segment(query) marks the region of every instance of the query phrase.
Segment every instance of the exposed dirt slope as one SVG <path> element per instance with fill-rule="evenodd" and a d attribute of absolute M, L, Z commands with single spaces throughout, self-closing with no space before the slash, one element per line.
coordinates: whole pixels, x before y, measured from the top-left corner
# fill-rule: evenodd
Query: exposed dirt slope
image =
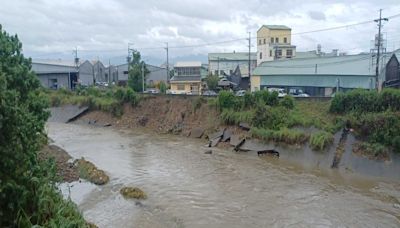
<path fill-rule="evenodd" d="M 100 111 L 90 111 L 78 119 L 78 122 L 91 122 L 96 121 L 96 125 L 110 124 L 115 127 L 120 128 L 132 128 L 143 127 L 163 133 L 172 133 L 186 135 L 195 127 L 200 127 L 209 132 L 212 132 L 219 128 L 218 112 L 214 107 L 210 107 L 205 100 L 198 100 L 201 98 L 193 97 L 147 97 L 142 99 L 138 106 L 133 107 L 129 104 L 125 104 L 124 109 L 124 113 L 119 119 L 111 115 L 111 114 Z M 202 105 L 197 105 L 197 108 L 194 107 L 199 103 Z"/>

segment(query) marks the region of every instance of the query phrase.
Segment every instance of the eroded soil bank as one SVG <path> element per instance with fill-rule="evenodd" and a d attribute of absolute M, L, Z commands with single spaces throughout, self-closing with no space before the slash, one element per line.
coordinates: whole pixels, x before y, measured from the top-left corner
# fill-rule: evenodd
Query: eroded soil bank
<path fill-rule="evenodd" d="M 400 186 L 398 181 L 388 181 L 351 174 L 343 175 L 335 170 L 327 170 L 315 168 L 308 170 L 287 160 L 267 156 L 263 157 L 251 156 L 247 153 L 235 153 L 229 150 L 214 147 L 212 155 L 203 153 L 208 149 L 201 140 L 166 134 L 157 134 L 144 128 L 128 130 L 122 130 L 84 125 L 48 123 L 48 135 L 54 140 L 55 144 L 63 148 L 75 158 L 84 157 L 106 172 L 110 177 L 110 182 L 102 186 L 81 186 L 78 182 L 70 185 L 71 197 L 77 203 L 87 219 L 102 227 L 279 227 L 287 226 L 304 227 L 400 227 L 399 208 Z M 125 185 L 140 186 L 148 195 L 147 199 L 139 203 L 133 200 L 126 200 L 118 191 Z"/>

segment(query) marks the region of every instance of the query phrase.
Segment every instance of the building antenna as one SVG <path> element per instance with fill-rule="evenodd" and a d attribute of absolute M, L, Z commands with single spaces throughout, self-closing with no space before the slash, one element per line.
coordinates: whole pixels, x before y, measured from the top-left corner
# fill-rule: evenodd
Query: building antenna
<path fill-rule="evenodd" d="M 376 68 L 376 73 L 375 77 L 376 81 L 375 80 L 376 85 L 376 89 L 379 90 L 379 83 L 378 79 L 379 73 L 379 61 L 380 57 L 381 39 L 381 34 L 382 20 L 387 21 L 388 21 L 388 18 L 382 18 L 382 9 L 380 9 L 379 12 L 379 19 L 375 19 L 374 21 L 378 23 L 378 32 L 377 51 Z"/>

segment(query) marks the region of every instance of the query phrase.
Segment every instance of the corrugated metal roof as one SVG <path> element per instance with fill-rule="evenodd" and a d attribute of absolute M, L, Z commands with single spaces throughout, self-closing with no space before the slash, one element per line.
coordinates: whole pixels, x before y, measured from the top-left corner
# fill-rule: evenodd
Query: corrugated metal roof
<path fill-rule="evenodd" d="M 33 58 L 32 63 L 43 64 L 53 65 L 64 66 L 75 66 L 75 62 L 73 60 L 55 59 L 34 59 Z"/>
<path fill-rule="evenodd" d="M 375 70 L 372 65 L 372 58 L 370 54 L 361 54 L 359 55 L 353 55 L 330 57 L 302 58 L 295 58 L 293 59 L 265 62 L 261 64 L 253 71 L 253 75 L 375 75 Z"/>
<path fill-rule="evenodd" d="M 264 25 L 260 28 L 265 27 L 269 29 L 282 30 L 291 30 L 291 28 L 285 25 Z"/>
<path fill-rule="evenodd" d="M 184 61 L 186 62 L 176 62 L 175 66 L 173 67 L 201 67 L 202 65 L 203 64 L 199 61 L 186 61 L 188 62 Z"/>
<path fill-rule="evenodd" d="M 196 82 L 200 82 L 201 80 L 201 76 L 175 76 L 169 81 L 174 82 L 187 82 L 191 81 Z"/>
<path fill-rule="evenodd" d="M 248 61 L 249 57 L 249 53 L 247 52 L 235 52 L 233 53 L 209 53 L 208 56 L 208 60 L 211 61 Z M 250 58 L 251 60 L 255 60 L 257 59 L 257 55 L 255 52 L 251 52 L 250 54 Z"/>
<path fill-rule="evenodd" d="M 370 89 L 374 88 L 375 84 L 375 75 L 267 75 L 262 77 L 260 82 L 261 86 L 278 86 L 297 87 L 330 87 L 332 88 L 338 85 L 342 88 L 359 88 Z"/>

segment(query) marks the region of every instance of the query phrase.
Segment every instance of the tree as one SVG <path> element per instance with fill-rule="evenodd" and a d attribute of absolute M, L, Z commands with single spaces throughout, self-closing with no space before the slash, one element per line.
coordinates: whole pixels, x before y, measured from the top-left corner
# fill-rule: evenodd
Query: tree
<path fill-rule="evenodd" d="M 75 216 L 80 216 L 78 212 L 72 212 L 59 207 L 63 201 L 62 197 L 55 189 L 55 182 L 48 179 L 55 173 L 37 160 L 37 152 L 42 144 L 40 140 L 45 135 L 44 126 L 49 114 L 46 110 L 48 106 L 48 100 L 40 90 L 40 85 L 39 81 L 31 70 L 31 60 L 25 58 L 21 52 L 22 45 L 16 35 L 12 36 L 5 32 L 0 24 L 0 152 L 0 227 L 30 227 L 37 224 L 41 226 L 50 222 L 56 226 L 61 220 L 51 220 L 57 216 L 66 217 L 68 212 L 70 216 L 65 222 Z M 84 224 L 82 217 L 76 225 Z"/>
<path fill-rule="evenodd" d="M 216 75 L 209 75 L 208 77 L 207 75 L 206 82 L 209 90 L 215 90 L 217 88 L 219 80 L 219 77 Z"/>
<path fill-rule="evenodd" d="M 146 79 L 146 75 L 151 72 L 147 69 L 145 62 L 141 60 L 141 55 L 139 51 L 133 50 L 132 53 L 132 59 L 130 63 L 129 64 L 129 69 L 128 86 L 132 88 L 135 92 L 142 92 L 143 90 L 143 86 L 142 69 L 144 69 L 144 80 Z M 146 87 L 146 80 L 144 83 L 145 89 Z"/>
<path fill-rule="evenodd" d="M 159 88 L 161 93 L 165 94 L 167 89 L 167 87 L 164 81 L 161 81 L 159 84 Z"/>

